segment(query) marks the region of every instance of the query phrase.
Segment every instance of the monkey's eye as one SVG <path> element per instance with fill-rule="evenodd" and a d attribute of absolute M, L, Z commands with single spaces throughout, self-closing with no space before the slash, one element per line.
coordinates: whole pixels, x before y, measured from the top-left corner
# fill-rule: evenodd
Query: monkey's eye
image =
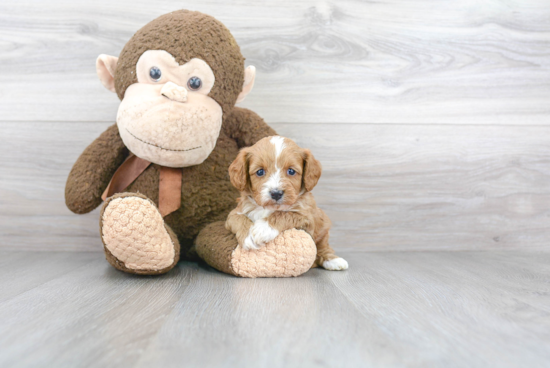
<path fill-rule="evenodd" d="M 149 74 L 153 81 L 158 82 L 161 78 L 162 74 L 160 69 L 158 67 L 154 66 L 150 68 Z"/>
<path fill-rule="evenodd" d="M 257 176 L 260 177 L 261 177 L 265 175 L 265 173 L 264 169 L 259 169 L 256 173 Z"/>
<path fill-rule="evenodd" d="M 202 82 L 200 78 L 196 77 L 191 77 L 188 81 L 188 87 L 192 90 L 198 90 L 201 88 L 202 84 Z"/>
<path fill-rule="evenodd" d="M 294 169 L 290 168 L 287 170 L 287 174 L 291 176 L 294 176 L 296 173 Z"/>

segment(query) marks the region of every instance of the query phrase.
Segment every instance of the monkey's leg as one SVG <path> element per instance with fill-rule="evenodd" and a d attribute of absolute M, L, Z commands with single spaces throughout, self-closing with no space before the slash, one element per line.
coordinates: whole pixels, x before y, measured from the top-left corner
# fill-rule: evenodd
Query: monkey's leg
<path fill-rule="evenodd" d="M 119 270 L 130 273 L 149 275 L 166 273 L 177 264 L 180 254 L 180 245 L 174 232 L 166 225 L 155 204 L 144 195 L 137 193 L 121 193 L 108 198 L 103 205 L 100 216 L 100 230 L 106 256 L 109 263 Z"/>
<path fill-rule="evenodd" d="M 199 234 L 195 242 L 195 250 L 199 257 L 211 266 L 223 272 L 242 277 L 285 277 L 298 276 L 310 269 L 315 260 L 316 248 L 311 236 L 304 231 L 295 229 L 287 230 L 258 250 L 244 250 L 238 243 L 234 234 L 225 228 L 225 223 L 221 221 L 207 225 Z"/>

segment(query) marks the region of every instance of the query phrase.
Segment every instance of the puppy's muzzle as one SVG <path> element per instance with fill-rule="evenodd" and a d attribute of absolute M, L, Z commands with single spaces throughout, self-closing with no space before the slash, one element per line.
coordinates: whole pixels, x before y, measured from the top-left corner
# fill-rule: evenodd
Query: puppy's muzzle
<path fill-rule="evenodd" d="M 271 198 L 276 201 L 280 200 L 283 197 L 284 193 L 282 190 L 272 190 L 270 193 Z"/>

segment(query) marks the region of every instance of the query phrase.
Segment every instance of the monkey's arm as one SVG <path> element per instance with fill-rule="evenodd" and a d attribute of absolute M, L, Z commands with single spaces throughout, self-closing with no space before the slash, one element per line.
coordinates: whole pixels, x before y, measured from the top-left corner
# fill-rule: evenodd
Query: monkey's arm
<path fill-rule="evenodd" d="M 229 136 L 237 141 L 239 148 L 250 146 L 254 144 L 261 139 L 268 136 L 277 135 L 277 133 L 258 115 L 252 111 L 244 108 L 234 107 L 234 109 L 226 119 L 224 123 L 224 127 L 225 131 Z"/>
<path fill-rule="evenodd" d="M 129 153 L 123 142 L 119 135 L 118 129 L 116 124 L 110 127 L 88 146 L 80 156 L 73 166 L 66 183 L 65 194 L 65 199 L 67 207 L 73 212 L 79 214 L 88 213 L 100 205 L 102 201 L 101 196 L 108 184 L 114 173 L 126 158 Z"/>

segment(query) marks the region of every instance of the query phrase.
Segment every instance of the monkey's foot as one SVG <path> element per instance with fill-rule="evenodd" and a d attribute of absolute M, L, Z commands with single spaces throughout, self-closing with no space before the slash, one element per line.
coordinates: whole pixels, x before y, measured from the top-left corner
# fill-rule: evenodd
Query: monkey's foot
<path fill-rule="evenodd" d="M 215 222 L 205 227 L 199 234 L 196 240 L 196 253 L 211 266 L 221 271 L 241 277 L 288 277 L 299 276 L 310 269 L 315 260 L 317 249 L 310 235 L 303 231 L 294 229 L 286 230 L 260 249 L 247 250 L 238 245 L 235 235 L 225 228 L 224 222 Z"/>
<path fill-rule="evenodd" d="M 176 265 L 179 259 L 180 246 L 176 236 L 165 223 L 161 215 L 153 202 L 143 195 L 135 193 L 121 193 L 108 198 L 103 207 L 100 217 L 100 229 L 107 259 L 112 266 L 124 272 L 149 275 L 166 273 Z"/>

